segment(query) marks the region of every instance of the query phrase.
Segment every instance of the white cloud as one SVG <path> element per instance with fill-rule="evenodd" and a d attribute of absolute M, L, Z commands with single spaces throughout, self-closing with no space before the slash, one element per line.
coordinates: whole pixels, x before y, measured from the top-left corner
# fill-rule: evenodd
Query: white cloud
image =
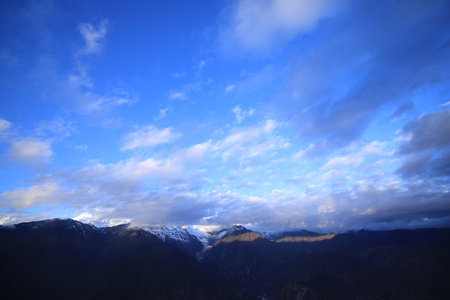
<path fill-rule="evenodd" d="M 11 159 L 20 163 L 37 165 L 36 164 L 48 163 L 50 159 L 53 154 L 51 147 L 50 141 L 43 141 L 35 139 L 22 139 L 24 140 L 13 141 L 9 150 L 8 155 Z"/>
<path fill-rule="evenodd" d="M 64 106 L 74 110 L 79 113 L 86 114 L 100 113 L 105 114 L 114 108 L 125 105 L 132 105 L 138 102 L 139 98 L 135 93 L 126 91 L 119 88 L 114 88 L 106 93 L 102 94 L 95 92 L 98 88 L 94 83 L 87 73 L 87 68 L 79 67 L 78 73 L 73 73 L 65 76 L 63 80 L 57 80 L 57 88 L 53 88 L 54 92 L 54 97 L 58 99 L 64 99 L 64 103 L 60 103 Z"/>
<path fill-rule="evenodd" d="M 88 146 L 86 145 L 75 145 L 74 148 L 75 150 L 86 151 L 88 148 Z"/>
<path fill-rule="evenodd" d="M 85 42 L 85 47 L 81 51 L 82 54 L 90 54 L 97 53 L 101 52 L 102 48 L 101 42 L 105 39 L 105 37 L 107 30 L 107 24 L 108 24 L 107 20 L 102 20 L 99 25 L 95 28 L 92 24 L 86 23 L 81 23 L 79 26 L 79 31 L 83 38 Z"/>
<path fill-rule="evenodd" d="M 235 85 L 231 84 L 232 85 L 228 85 L 225 89 L 225 93 L 229 93 L 233 91 L 235 89 Z"/>
<path fill-rule="evenodd" d="M 202 160 L 207 154 L 211 154 L 213 150 L 212 140 L 209 140 L 209 141 L 191 146 L 182 150 L 178 151 L 173 155 L 169 158 L 172 160 L 177 162 L 181 164 L 192 163 L 194 163 Z"/>
<path fill-rule="evenodd" d="M 173 73 L 172 76 L 177 79 L 177 78 L 181 78 L 185 76 L 185 73 L 183 72 L 180 73 L 176 72 L 177 73 Z"/>
<path fill-rule="evenodd" d="M 44 183 L 44 184 L 32 186 L 26 189 L 18 189 L 13 191 L 1 193 L 0 198 L 6 202 L 9 207 L 23 208 L 54 203 L 64 200 L 63 192 L 59 186 L 53 183 Z"/>
<path fill-rule="evenodd" d="M 297 152 L 292 155 L 292 159 L 296 161 L 299 160 L 303 159 L 306 156 L 310 155 L 315 151 L 317 147 L 313 144 L 310 144 L 306 149 L 302 150 L 301 150 Z"/>
<path fill-rule="evenodd" d="M 151 125 L 140 128 L 140 129 L 134 132 L 130 133 L 124 137 L 124 145 L 119 150 L 130 150 L 138 148 L 147 147 L 154 147 L 159 144 L 171 142 L 179 137 L 179 134 L 173 132 L 173 128 L 170 127 L 162 129 L 161 130 Z"/>
<path fill-rule="evenodd" d="M 1 135 L 4 131 L 5 132 L 11 127 L 12 123 L 8 122 L 7 120 L 1 119 L 0 120 L 0 133 Z"/>
<path fill-rule="evenodd" d="M 86 93 L 82 96 L 88 100 L 83 110 L 87 113 L 91 113 L 101 111 L 115 106 L 119 106 L 123 104 L 132 105 L 139 101 L 136 99 L 131 99 L 127 96 L 116 95 L 112 96 L 99 96 L 95 94 L 91 93 Z"/>
<path fill-rule="evenodd" d="M 160 109 L 159 114 L 157 116 L 156 115 L 154 119 L 157 121 L 162 119 L 166 117 L 167 113 L 167 112 L 171 110 L 170 108 L 166 108 L 164 109 Z"/>
<path fill-rule="evenodd" d="M 42 120 L 34 131 L 37 136 L 55 137 L 61 139 L 68 137 L 77 132 L 72 122 L 67 122 L 60 118 L 58 118 L 51 121 Z"/>
<path fill-rule="evenodd" d="M 270 153 L 278 149 L 282 149 L 286 143 L 286 140 L 282 137 L 272 135 L 275 129 L 280 124 L 273 120 L 269 119 L 254 126 L 239 128 L 235 128 L 230 131 L 230 134 L 223 139 L 218 141 L 213 145 L 213 149 L 222 156 L 222 158 L 226 160 L 232 157 L 239 160 L 243 158 L 250 158 Z"/>
<path fill-rule="evenodd" d="M 205 60 L 203 60 L 199 62 L 198 67 L 201 71 L 207 64 L 207 61 Z"/>
<path fill-rule="evenodd" d="M 341 177 L 342 175 L 346 173 L 346 171 L 342 170 L 335 170 L 333 169 L 326 173 L 321 176 L 321 180 L 326 182 L 327 181 L 337 178 Z"/>
<path fill-rule="evenodd" d="M 236 45 L 245 50 L 255 51 L 256 50 L 263 50 L 290 39 L 294 36 L 302 32 L 307 32 L 313 29 L 319 20 L 332 15 L 341 1 L 315 0 L 294 1 L 288 0 L 267 0 L 259 1 L 245 0 L 239 2 L 233 11 L 229 27 L 225 30 L 223 43 L 229 45 L 231 40 L 231 45 Z"/>
<path fill-rule="evenodd" d="M 442 107 L 449 106 L 450 105 L 450 101 L 448 101 L 445 103 L 439 104 L 438 107 Z"/>
<path fill-rule="evenodd" d="M 355 142 L 343 150 L 351 153 L 343 156 L 338 156 L 330 158 L 321 168 L 321 169 L 341 167 L 348 166 L 353 166 L 362 164 L 370 155 L 375 155 L 376 159 L 383 157 L 389 156 L 392 154 L 386 150 L 387 142 L 380 142 L 375 140 L 369 143 L 365 142 Z"/>
<path fill-rule="evenodd" d="M 241 109 L 240 105 L 236 105 L 232 110 L 233 114 L 234 113 L 238 124 L 242 122 L 245 118 L 253 115 L 254 113 L 254 109 L 250 109 L 249 111 L 245 111 Z"/>
<path fill-rule="evenodd" d="M 173 91 L 171 92 L 170 92 L 168 97 L 170 101 L 171 100 L 183 100 L 187 99 L 187 97 L 185 93 L 183 92 L 179 92 Z"/>
<path fill-rule="evenodd" d="M 344 157 L 335 157 L 330 159 L 322 168 L 333 168 L 337 167 L 350 165 L 362 163 L 360 159 L 355 159 L 351 156 L 346 156 Z"/>

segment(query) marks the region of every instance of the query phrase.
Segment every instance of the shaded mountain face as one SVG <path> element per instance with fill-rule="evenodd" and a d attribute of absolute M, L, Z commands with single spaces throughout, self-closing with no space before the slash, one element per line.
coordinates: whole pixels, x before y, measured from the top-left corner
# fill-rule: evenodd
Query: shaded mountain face
<path fill-rule="evenodd" d="M 450 295 L 448 284 L 450 280 L 449 246 L 450 230 L 431 229 L 433 230 L 390 232 L 363 232 L 348 234 L 336 234 L 322 235 L 305 231 L 289 232 L 271 236 L 272 242 L 257 233 L 247 231 L 220 239 L 203 255 L 202 263 L 208 268 L 221 275 L 224 279 L 239 287 L 244 298 L 250 299 L 261 297 L 268 299 L 441 299 L 448 299 Z"/>
<path fill-rule="evenodd" d="M 105 228 L 101 229 L 72 220 L 48 220 L 39 222 L 23 223 L 11 228 L 0 227 L 0 243 L 2 299 L 155 299 L 232 299 L 236 297 L 226 283 L 217 280 L 215 276 L 206 270 L 194 259 L 186 253 L 161 241 L 149 232 L 138 229 L 130 229 L 125 225 Z"/>
<path fill-rule="evenodd" d="M 380 232 L 364 231 L 324 235 L 303 230 L 272 234 L 260 234 L 239 226 L 208 233 L 201 237 L 210 244 L 202 252 L 200 261 L 193 258 L 193 253 L 204 248 L 196 236 L 181 228 L 171 227 L 145 229 L 131 228 L 127 225 L 101 228 L 71 220 L 53 220 L 18 224 L 13 227 L 0 227 L 0 258 L 2 299 L 304 299 L 450 299 L 450 229 L 432 229 L 409 231 L 401 230 Z"/>
<path fill-rule="evenodd" d="M 303 238 L 321 236 L 319 233 L 301 229 L 302 230 L 294 230 L 278 232 L 270 232 L 266 233 L 266 232 L 260 234 L 271 241 L 277 241 L 281 239 L 292 238 L 302 237 Z"/>

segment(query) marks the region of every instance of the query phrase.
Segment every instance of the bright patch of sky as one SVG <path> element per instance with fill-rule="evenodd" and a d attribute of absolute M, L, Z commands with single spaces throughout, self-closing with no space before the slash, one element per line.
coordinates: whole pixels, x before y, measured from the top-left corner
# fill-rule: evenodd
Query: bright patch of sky
<path fill-rule="evenodd" d="M 130 3 L 115 1 L 5 1 L 0 3 L 0 223 L 12 223 L 54 217 L 65 217 L 94 220 L 130 220 L 134 223 L 148 226 L 167 225 L 223 226 L 241 224 L 255 228 L 275 228 L 300 227 L 312 230 L 335 231 L 362 228 L 400 228 L 450 226 L 450 1 L 398 1 L 291 1 L 287 0 L 235 1 L 141 1 Z"/>

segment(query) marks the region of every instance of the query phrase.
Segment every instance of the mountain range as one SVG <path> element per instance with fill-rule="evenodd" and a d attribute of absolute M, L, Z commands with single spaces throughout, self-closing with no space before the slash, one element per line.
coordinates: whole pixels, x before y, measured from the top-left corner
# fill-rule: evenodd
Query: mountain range
<path fill-rule="evenodd" d="M 450 228 L 382 231 L 361 230 L 338 234 L 321 234 L 304 230 L 298 230 L 273 233 L 260 233 L 238 226 L 209 232 L 177 227 L 154 227 L 136 228 L 128 224 L 100 227 L 69 219 L 53 219 L 0 227 L 0 262 L 2 299 L 304 299 L 450 299 Z"/>

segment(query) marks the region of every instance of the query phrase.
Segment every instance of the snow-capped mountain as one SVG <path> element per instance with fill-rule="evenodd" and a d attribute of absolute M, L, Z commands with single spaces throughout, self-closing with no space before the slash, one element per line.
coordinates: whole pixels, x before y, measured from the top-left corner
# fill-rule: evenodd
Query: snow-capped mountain
<path fill-rule="evenodd" d="M 110 227 L 125 224 L 130 224 L 131 219 L 117 219 L 99 218 L 95 216 L 90 213 L 84 213 L 74 218 L 74 220 L 84 223 L 93 225 L 99 228 L 106 227 Z"/>
<path fill-rule="evenodd" d="M 148 231 L 158 237 L 160 240 L 165 241 L 169 239 L 172 239 L 177 240 L 181 242 L 189 242 L 191 234 L 187 231 L 186 227 L 178 227 L 174 226 L 168 227 L 150 227 L 146 226 L 148 227 L 143 227 L 143 229 Z"/>
<path fill-rule="evenodd" d="M 190 232 L 187 227 L 178 227 L 174 226 L 170 227 L 151 227 L 147 226 L 142 228 L 143 229 L 154 235 L 162 241 L 166 243 L 186 251 L 190 254 L 195 257 L 197 253 L 201 252 L 204 248 L 203 244 L 198 237 Z"/>
<path fill-rule="evenodd" d="M 250 230 L 240 225 L 235 225 L 229 228 L 224 228 L 219 230 L 208 232 L 207 233 L 206 237 L 208 241 L 208 246 L 209 246 L 213 245 L 216 241 L 231 235 L 244 233 Z"/>
<path fill-rule="evenodd" d="M 126 220 L 108 219 L 110 220 L 105 219 L 104 220 L 94 221 L 90 221 L 86 223 L 89 224 L 90 224 L 95 226 L 99 228 L 107 227 L 111 227 L 119 225 L 128 224 L 130 223 L 130 220 Z"/>
<path fill-rule="evenodd" d="M 196 237 L 195 238 L 202 243 L 204 247 L 210 246 L 215 242 L 220 239 L 238 232 L 242 233 L 249 230 L 244 227 L 239 225 L 235 225 L 229 228 L 223 228 L 218 230 L 214 227 L 188 226 L 178 227 L 174 226 L 170 227 L 143 227 L 143 229 L 148 231 L 156 236 L 161 240 L 165 242 L 169 240 L 174 240 L 178 241 L 182 243 L 186 243 L 191 242 L 192 238 Z"/>
<path fill-rule="evenodd" d="M 216 226 L 212 227 L 193 226 L 179 227 L 174 226 L 170 227 L 143 227 L 143 229 L 154 235 L 164 242 L 186 251 L 195 257 L 199 258 L 204 250 L 209 248 L 217 241 L 228 236 L 239 233 L 240 234 L 250 231 L 244 227 L 239 225 L 235 225 L 230 228 L 225 228 L 218 230 Z"/>

